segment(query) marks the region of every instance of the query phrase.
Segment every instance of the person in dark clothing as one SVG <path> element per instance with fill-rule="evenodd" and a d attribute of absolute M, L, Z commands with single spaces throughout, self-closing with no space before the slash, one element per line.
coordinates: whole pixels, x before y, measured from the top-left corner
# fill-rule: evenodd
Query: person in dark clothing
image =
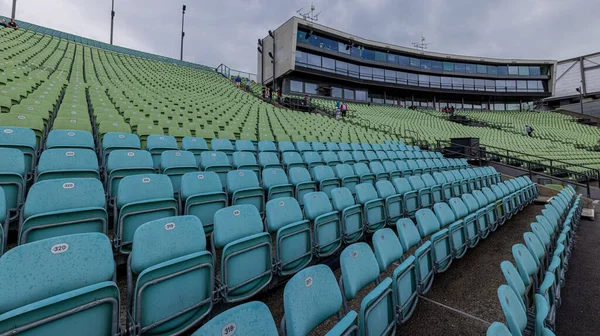
<path fill-rule="evenodd" d="M 14 20 L 15 19 L 11 19 L 9 23 L 8 22 L 8 27 L 11 28 L 15 29 L 16 31 L 18 28 L 18 26 Z"/>

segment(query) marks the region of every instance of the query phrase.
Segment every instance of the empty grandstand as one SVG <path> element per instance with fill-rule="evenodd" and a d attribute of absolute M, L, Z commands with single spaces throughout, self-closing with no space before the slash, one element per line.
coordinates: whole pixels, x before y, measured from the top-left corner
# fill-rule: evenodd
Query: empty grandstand
<path fill-rule="evenodd" d="M 222 71 L 110 45 L 19 21 L 20 29 L 0 28 L 0 284 L 0 335 L 354 335 L 427 334 L 552 335 L 559 327 L 559 305 L 570 298 L 563 295 L 577 231 L 587 229 L 580 219 L 586 202 L 575 179 L 579 173 L 589 177 L 597 173 L 596 153 L 588 150 L 594 144 L 595 128 L 570 123 L 569 117 L 548 112 L 537 114 L 503 111 L 551 94 L 552 61 L 471 60 L 465 57 L 452 59 L 452 71 L 430 54 L 391 67 L 418 67 L 417 82 L 396 83 L 378 99 L 375 67 L 367 80 L 359 69 L 359 81 L 303 71 L 313 81 L 324 78 L 366 86 L 342 88 L 342 98 L 314 82 L 301 82 L 302 91 L 293 90 L 299 72 L 279 67 L 300 66 L 298 55 L 334 53 L 329 47 L 311 45 L 310 39 L 328 29 L 293 18 L 291 46 L 297 57 L 275 62 L 275 79 L 287 95 L 328 93 L 314 99 L 314 114 L 297 111 L 255 96 L 264 87 L 254 82 L 250 93 L 235 86 Z M 492 156 L 456 157 L 446 141 L 465 136 L 480 138 Z M 458 110 L 479 126 L 456 124 L 434 109 L 459 103 L 462 110 L 474 106 L 499 107 L 493 112 Z M 380 55 L 357 38 L 336 52 L 366 58 L 360 62 L 378 64 Z M 334 105 L 326 96 L 352 101 L 350 115 L 339 121 L 319 111 Z M 455 72 L 447 78 L 460 79 L 460 87 L 447 88 L 435 71 Z M 561 184 L 548 189 L 531 179 L 539 174 Z M 520 135 L 521 122 L 535 125 L 534 137 Z M 268 85 L 268 66 L 262 67 L 257 80 Z M 556 177 L 550 166 L 576 175 Z M 512 176 L 498 172 L 507 167 L 522 169 Z M 519 168 L 518 160 L 539 165 Z M 388 60 L 400 61 L 402 49 Z M 392 70 L 397 81 L 403 71 Z M 269 38 L 262 41 L 267 53 Z"/>

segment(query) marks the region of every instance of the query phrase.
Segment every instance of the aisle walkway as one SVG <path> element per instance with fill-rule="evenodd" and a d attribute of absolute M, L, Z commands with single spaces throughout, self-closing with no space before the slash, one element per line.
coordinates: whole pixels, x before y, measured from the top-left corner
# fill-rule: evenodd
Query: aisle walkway
<path fill-rule="evenodd" d="M 556 323 L 556 335 L 600 335 L 600 218 L 597 214 L 594 221 L 582 219 L 579 226 L 573 251 L 569 263 L 569 267 L 566 277 L 566 286 L 561 289 L 562 304 L 559 308 Z M 596 208 L 596 213 L 600 209 Z"/>

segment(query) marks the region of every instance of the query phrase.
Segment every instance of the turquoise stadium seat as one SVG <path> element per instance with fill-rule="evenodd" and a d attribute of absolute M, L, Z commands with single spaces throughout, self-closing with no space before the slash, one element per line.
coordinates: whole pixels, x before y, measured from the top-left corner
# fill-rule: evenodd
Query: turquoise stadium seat
<path fill-rule="evenodd" d="M 104 135 L 102 141 L 101 154 L 101 164 L 105 165 L 107 161 L 109 153 L 113 151 L 121 149 L 122 150 L 127 149 L 140 150 L 141 146 L 139 138 L 136 134 L 113 132 L 109 132 Z"/>
<path fill-rule="evenodd" d="M 292 169 L 298 167 L 302 168 L 306 168 L 307 166 L 298 152 L 292 151 L 286 151 L 281 154 L 282 162 L 284 169 L 289 172 Z"/>
<path fill-rule="evenodd" d="M 432 246 L 433 254 L 435 258 L 435 265 L 436 273 L 440 273 L 446 271 L 452 263 L 453 257 L 452 248 L 453 250 L 452 239 L 447 228 L 441 228 L 441 224 L 431 209 L 421 209 L 416 212 L 415 217 L 421 238 L 425 238 L 431 235 L 430 239 Z"/>
<path fill-rule="evenodd" d="M 93 137 L 92 133 L 86 131 L 72 130 L 51 130 L 48 134 L 45 144 L 45 149 L 58 148 L 83 148 L 88 149 L 95 150 L 95 146 Z"/>
<path fill-rule="evenodd" d="M 219 210 L 228 206 L 228 195 L 224 192 L 219 176 L 214 172 L 200 172 L 196 173 L 187 173 L 182 176 L 181 180 L 182 184 L 181 191 L 179 195 L 180 204 L 182 205 L 184 215 L 192 215 L 199 218 L 204 228 L 205 233 L 209 234 L 213 231 L 214 219 L 214 214 Z"/>
<path fill-rule="evenodd" d="M 212 237 L 212 254 L 216 256 L 216 250 L 221 251 L 220 272 L 220 280 L 222 288 L 223 302 L 236 302 L 245 300 L 257 294 L 270 283 L 273 276 L 272 271 L 272 244 L 269 234 L 264 231 L 262 220 L 257 208 L 252 205 L 245 204 L 228 207 L 217 211 L 214 217 L 214 227 Z"/>
<path fill-rule="evenodd" d="M 261 168 L 261 169 L 274 168 L 283 168 L 283 167 L 279 160 L 278 154 L 274 152 L 270 152 L 264 151 L 263 152 L 259 152 L 258 157 L 258 162 Z"/>
<path fill-rule="evenodd" d="M 36 136 L 32 130 L 27 128 L 7 127 L 0 126 L 0 148 L 11 148 L 20 150 L 23 153 L 24 157 L 26 173 L 31 173 L 35 168 L 37 157 L 37 153 Z"/>
<path fill-rule="evenodd" d="M 358 331 L 358 314 L 354 311 L 349 311 L 343 317 L 339 313 L 343 303 L 342 294 L 331 269 L 325 265 L 315 265 L 302 270 L 292 277 L 286 284 L 283 297 L 284 303 L 284 314 L 281 325 L 281 334 L 289 336 L 300 336 L 307 335 L 319 325 L 334 315 L 338 315 L 338 323 L 328 332 L 333 335 L 351 334 Z"/>
<path fill-rule="evenodd" d="M 22 151 L 15 148 L 4 148 L 0 147 L 0 156 L 3 160 L 0 160 L 0 189 L 2 189 L 5 197 L 5 205 L 9 214 L 9 219 L 16 219 L 19 214 L 19 210 L 23 203 L 25 195 L 26 183 L 26 169 L 25 156 Z"/>
<path fill-rule="evenodd" d="M 194 333 L 193 336 L 215 335 L 223 334 L 227 335 L 250 336 L 258 335 L 273 336 L 278 336 L 277 327 L 268 307 L 264 303 L 257 301 L 253 301 L 233 307 L 214 317 Z"/>
<path fill-rule="evenodd" d="M 360 182 L 359 177 L 355 173 L 351 166 L 345 163 L 341 164 L 337 164 L 334 169 L 336 177 L 340 180 L 340 185 L 349 189 L 353 195 L 356 193 L 355 188 Z"/>
<path fill-rule="evenodd" d="M 115 248 L 122 254 L 129 254 L 135 231 L 138 227 L 147 222 L 165 217 L 177 216 L 178 212 L 178 204 L 174 197 L 174 191 L 169 177 L 165 175 L 155 174 L 142 174 L 124 177 L 119 184 L 119 195 L 116 200 L 116 207 L 113 220 L 115 224 L 114 236 Z"/>
<path fill-rule="evenodd" d="M 120 149 L 118 150 L 113 150 L 108 156 L 106 167 L 106 172 L 105 181 L 107 188 L 107 193 L 110 200 L 114 202 L 114 198 L 118 196 L 119 184 L 123 177 L 141 174 L 151 174 L 155 173 L 153 166 L 153 162 L 151 154 L 147 151 L 143 150 L 130 150 Z"/>
<path fill-rule="evenodd" d="M 357 203 L 362 204 L 365 224 L 365 232 L 373 232 L 383 227 L 387 224 L 385 202 L 377 193 L 373 185 L 369 183 L 361 183 L 356 186 L 356 197 Z"/>
<path fill-rule="evenodd" d="M 336 188 L 340 187 L 340 181 L 335 175 L 333 170 L 330 166 L 324 165 L 317 165 L 310 168 L 311 175 L 313 179 L 318 185 L 319 191 L 323 192 L 329 196 L 327 197 L 331 197 L 331 191 Z"/>
<path fill-rule="evenodd" d="M 341 271 L 340 284 L 344 300 L 344 311 L 348 314 L 347 301 L 353 300 L 359 292 L 369 285 L 375 283 L 376 287 L 367 294 L 362 300 L 360 305 L 359 320 L 359 324 L 360 334 L 364 335 L 369 334 L 373 335 L 394 334 L 396 329 L 396 320 L 391 278 L 380 279 L 379 274 L 379 267 L 375 256 L 369 245 L 363 242 L 359 242 L 348 246 L 342 252 L 340 256 L 340 267 Z"/>
<path fill-rule="evenodd" d="M 364 225 L 362 208 L 362 204 L 355 204 L 354 198 L 350 190 L 345 187 L 332 189 L 331 195 L 333 208 L 340 213 L 342 232 L 342 239 L 345 244 L 350 244 L 359 240 L 364 234 Z"/>
<path fill-rule="evenodd" d="M 104 191 L 102 184 L 99 180 L 88 178 L 74 178 L 72 179 L 54 179 L 35 183 L 30 189 L 25 202 L 21 216 L 19 228 L 19 244 L 23 244 L 53 237 L 86 232 L 98 232 L 106 234 L 108 229 L 108 216 L 106 210 L 106 203 Z"/>
<path fill-rule="evenodd" d="M 392 264 L 399 263 L 399 266 L 394 269 L 392 277 L 392 288 L 395 300 L 394 301 L 395 309 L 398 314 L 397 319 L 397 323 L 401 324 L 406 322 L 412 315 L 416 307 L 418 300 L 418 291 L 417 272 L 415 266 L 415 257 L 411 255 L 404 261 L 402 257 L 404 252 L 401 244 L 398 238 L 392 229 L 388 228 L 377 230 L 372 237 L 373 248 L 379 267 L 380 274 L 384 272 Z"/>
<path fill-rule="evenodd" d="M 264 214 L 265 200 L 263 189 L 260 187 L 257 175 L 252 170 L 234 170 L 227 173 L 227 182 L 226 187 L 231 200 L 231 205 L 238 205 L 247 204 L 255 206 L 261 215 L 262 216 Z"/>
<path fill-rule="evenodd" d="M 325 257 L 333 254 L 341 247 L 342 241 L 341 236 L 342 234 L 341 223 L 338 211 L 334 210 L 328 196 L 323 192 L 310 192 L 303 195 L 304 203 L 304 211 L 306 219 L 312 223 L 312 227 L 314 248 L 315 255 L 318 257 Z"/>
<path fill-rule="evenodd" d="M 201 153 L 209 150 L 208 146 L 205 139 L 197 137 L 183 137 L 182 142 L 181 149 L 187 151 L 191 152 L 194 154 L 196 161 L 196 166 L 198 166 L 200 162 L 200 155 Z"/>
<path fill-rule="evenodd" d="M 388 180 L 383 180 L 376 182 L 377 192 L 379 197 L 384 200 L 385 204 L 386 218 L 387 223 L 395 223 L 399 218 L 405 214 L 403 203 L 403 195 L 397 194 L 395 189 L 392 183 Z"/>
<path fill-rule="evenodd" d="M 317 190 L 317 186 L 315 182 L 311 178 L 310 174 L 306 168 L 294 168 L 289 171 L 289 179 L 290 183 L 294 186 L 294 194 L 300 205 L 303 206 L 304 204 L 304 197 L 307 193 L 316 192 Z"/>
<path fill-rule="evenodd" d="M 41 240 L 15 247 L 0 257 L 0 282 L 12 285 L 0 287 L 0 333 L 12 334 L 18 330 L 29 334 L 52 335 L 82 334 L 89 335 L 119 335 L 119 290 L 115 282 L 115 266 L 110 241 L 106 235 L 98 233 L 81 233 Z M 60 274 L 60 276 L 47 276 L 50 274 Z"/>
<path fill-rule="evenodd" d="M 158 219 L 141 225 L 135 232 L 127 269 L 129 279 L 136 279 L 135 283 L 128 282 L 129 305 L 128 309 L 129 325 L 133 326 L 136 334 L 184 333 L 210 314 L 213 303 L 213 277 L 214 271 L 213 258 L 206 248 L 206 239 L 202 224 L 196 216 L 182 216 Z"/>
<path fill-rule="evenodd" d="M 226 185 L 227 173 L 232 170 L 232 167 L 227 156 L 224 152 L 210 151 L 205 151 L 200 154 L 200 166 L 201 170 L 206 171 L 211 171 L 217 173 L 223 185 Z"/>
<path fill-rule="evenodd" d="M 275 242 L 275 251 L 276 267 L 278 274 L 283 276 L 293 274 L 307 266 L 312 260 L 312 238 L 309 221 L 303 219 L 302 211 L 296 199 L 292 197 L 281 197 L 269 201 L 266 205 L 266 226 L 269 233 L 276 233 Z"/>
<path fill-rule="evenodd" d="M 166 150 L 178 150 L 178 145 L 176 140 L 174 136 L 159 135 L 149 135 L 146 141 L 146 150 L 150 152 L 153 160 L 153 165 L 154 169 L 159 169 L 161 153 Z"/>
<path fill-rule="evenodd" d="M 290 184 L 287 176 L 283 169 L 277 168 L 269 168 L 262 171 L 262 186 L 264 190 L 267 194 L 267 201 L 269 201 L 281 197 L 294 197 L 294 186 Z"/>
<path fill-rule="evenodd" d="M 198 171 L 194 155 L 190 152 L 186 151 L 172 150 L 167 150 L 161 153 L 160 162 L 160 173 L 166 175 L 170 178 L 174 192 L 178 194 L 181 188 L 181 177 L 186 173 Z"/>
<path fill-rule="evenodd" d="M 257 176 L 260 180 L 260 167 L 256 160 L 256 156 L 251 152 L 247 152 L 237 151 L 232 154 L 232 165 L 234 169 L 239 170 L 250 170 L 254 171 Z"/>
<path fill-rule="evenodd" d="M 0 256 L 3 254 L 7 241 L 9 227 L 8 214 L 6 199 L 4 191 L 0 187 Z"/>

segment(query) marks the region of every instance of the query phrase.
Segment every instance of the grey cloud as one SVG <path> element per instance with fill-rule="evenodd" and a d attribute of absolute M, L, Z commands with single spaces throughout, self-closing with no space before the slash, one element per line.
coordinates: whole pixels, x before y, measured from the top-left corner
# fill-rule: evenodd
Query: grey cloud
<path fill-rule="evenodd" d="M 392 44 L 409 46 L 423 34 L 432 44 L 429 49 L 439 52 L 488 57 L 562 59 L 598 51 L 597 35 L 600 25 L 597 15 L 600 11 L 600 2 L 596 0 L 495 0 L 491 1 L 469 0 L 326 0 L 315 0 L 315 6 L 322 12 L 319 23 L 366 38 Z M 116 0 L 115 44 L 175 58 L 179 57 L 182 3 L 187 5 L 185 25 L 185 43 L 184 60 L 217 67 L 222 62 L 235 69 L 256 73 L 256 40 L 289 19 L 302 6 L 306 11 L 310 5 L 310 0 L 229 0 L 225 1 L 191 0 L 160 1 L 156 0 Z M 18 2 L 17 18 L 33 23 L 108 42 L 110 23 L 110 1 L 64 0 L 22 0 Z M 10 15 L 11 0 L 0 0 L 0 14 Z"/>

